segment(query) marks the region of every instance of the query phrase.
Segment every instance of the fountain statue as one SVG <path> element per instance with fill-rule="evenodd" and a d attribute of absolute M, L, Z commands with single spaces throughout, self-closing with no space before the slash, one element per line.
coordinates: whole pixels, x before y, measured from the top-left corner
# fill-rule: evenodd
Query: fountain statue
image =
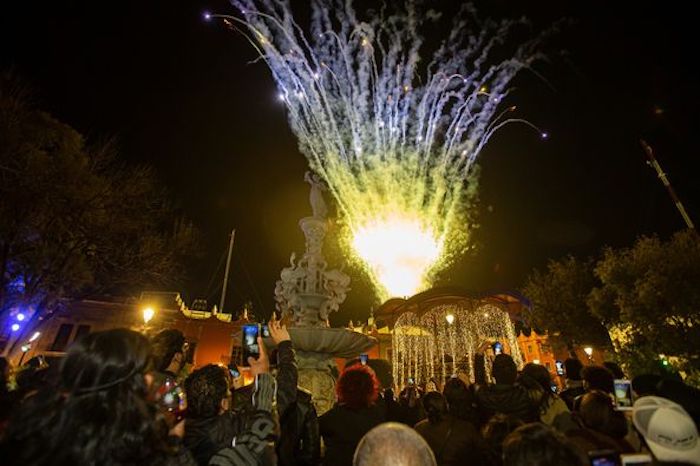
<path fill-rule="evenodd" d="M 335 364 L 334 358 L 353 358 L 376 344 L 376 340 L 369 336 L 343 328 L 329 328 L 329 314 L 338 311 L 350 288 L 350 277 L 340 269 L 329 269 L 322 252 L 323 242 L 328 230 L 327 209 L 322 193 L 326 189 L 319 177 L 307 171 L 305 179 L 311 186 L 310 199 L 313 215 L 300 220 L 299 225 L 305 236 L 305 252 L 299 260 L 293 252 L 290 259 L 290 266 L 283 269 L 275 288 L 275 299 L 277 309 L 288 326 L 291 338 L 297 353 L 300 386 L 311 391 L 316 408 L 319 415 L 331 408 L 335 400 L 334 393 L 335 380 L 331 371 Z"/>

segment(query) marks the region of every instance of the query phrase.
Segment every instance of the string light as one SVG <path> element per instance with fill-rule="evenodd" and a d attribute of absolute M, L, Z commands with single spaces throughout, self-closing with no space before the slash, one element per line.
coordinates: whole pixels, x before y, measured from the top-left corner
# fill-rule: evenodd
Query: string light
<path fill-rule="evenodd" d="M 484 363 L 488 379 L 490 375 L 491 359 L 483 350 L 494 342 L 511 355 L 518 367 L 522 367 L 523 360 L 518 343 L 514 325 L 508 313 L 495 306 L 477 301 L 470 301 L 461 305 L 447 305 L 441 304 L 430 307 L 418 317 L 412 312 L 406 312 L 397 319 L 392 336 L 392 368 L 394 380 L 401 385 L 410 377 L 418 383 L 426 382 L 432 378 L 444 380 L 462 371 L 475 383 L 474 361 L 477 354 L 484 353 L 484 359 L 478 362 Z"/>

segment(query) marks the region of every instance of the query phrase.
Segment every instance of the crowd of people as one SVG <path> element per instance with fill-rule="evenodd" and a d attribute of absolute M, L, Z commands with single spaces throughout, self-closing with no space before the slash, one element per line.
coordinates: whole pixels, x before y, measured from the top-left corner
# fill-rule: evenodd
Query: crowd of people
<path fill-rule="evenodd" d="M 209 364 L 183 376 L 188 344 L 179 330 L 164 330 L 150 338 L 132 330 L 116 329 L 88 334 L 71 345 L 62 361 L 34 361 L 10 378 L 8 362 L 0 358 L 0 462 L 5 465 L 158 465 L 421 466 L 481 465 L 490 466 L 622 465 L 619 460 L 641 452 L 649 455 L 649 464 L 700 465 L 700 441 L 697 427 L 700 416 L 700 392 L 679 380 L 648 374 L 632 379 L 636 401 L 630 410 L 618 410 L 613 402 L 614 380 L 625 377 L 616 364 L 584 367 L 578 359 L 566 360 L 566 388 L 556 391 L 548 370 L 539 364 L 526 364 L 520 371 L 509 354 L 499 354 L 492 360 L 491 382 L 480 376 L 475 384 L 454 376 L 443 383 L 433 380 L 423 385 L 408 381 L 395 398 L 393 382 L 380 361 L 349 360 L 336 381 L 336 405 L 318 417 L 311 394 L 299 387 L 295 352 L 287 329 L 274 319 L 268 323 L 277 361 L 272 366 L 263 340 L 259 338 L 260 356 L 246 361 L 252 383 L 239 387 L 227 366 Z"/>

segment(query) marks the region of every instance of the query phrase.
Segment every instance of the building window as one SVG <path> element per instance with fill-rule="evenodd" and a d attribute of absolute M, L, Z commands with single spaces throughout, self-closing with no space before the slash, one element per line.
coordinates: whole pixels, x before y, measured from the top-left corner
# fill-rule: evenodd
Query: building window
<path fill-rule="evenodd" d="M 65 351 L 67 345 L 74 326 L 73 324 L 61 324 L 57 334 L 53 343 L 50 350 L 52 351 L 61 352 Z"/>
<path fill-rule="evenodd" d="M 86 335 L 90 333 L 90 328 L 92 328 L 88 325 L 78 325 L 77 330 L 74 338 L 73 341 L 76 341 Z"/>
<path fill-rule="evenodd" d="M 550 362 L 546 362 L 545 365 L 548 371 L 551 371 L 551 366 Z"/>
<path fill-rule="evenodd" d="M 532 345 L 528 344 L 527 346 L 528 354 L 531 354 L 532 352 Z"/>

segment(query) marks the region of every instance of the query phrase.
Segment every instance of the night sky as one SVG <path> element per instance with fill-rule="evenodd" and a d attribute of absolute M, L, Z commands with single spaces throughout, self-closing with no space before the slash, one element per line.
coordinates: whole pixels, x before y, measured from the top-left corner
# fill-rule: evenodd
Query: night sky
<path fill-rule="evenodd" d="M 248 62 L 256 57 L 248 43 L 219 25 L 202 21 L 202 11 L 234 13 L 226 1 L 166 1 L 125 0 L 117 2 L 64 0 L 51 2 L 4 2 L 0 16 L 0 69 L 13 68 L 37 90 L 38 104 L 94 141 L 114 136 L 126 161 L 152 165 L 184 214 L 203 231 L 205 256 L 192 271 L 190 280 L 176 287 L 188 298 L 204 297 L 218 303 L 222 269 L 216 269 L 226 251 L 229 230 L 237 228 L 228 309 L 250 299 L 263 316 L 272 311 L 274 283 L 292 251 L 303 251 L 303 237 L 296 223 L 310 213 L 307 184 L 302 181 L 307 164 L 296 145 L 266 66 Z M 700 184 L 696 179 L 699 166 L 698 79 L 694 34 L 697 28 L 691 6 L 682 2 L 635 2 L 633 9 L 608 1 L 565 2 L 557 1 L 522 2 L 488 1 L 488 14 L 532 17 L 537 28 L 563 17 L 572 19 L 548 48 L 550 59 L 535 68 L 548 82 L 527 74 L 516 80 L 514 99 L 522 115 L 551 134 L 546 142 L 524 126 L 505 127 L 479 156 L 482 170 L 477 250 L 446 271 L 443 282 L 477 291 L 518 289 L 534 267 L 542 267 L 551 257 L 595 255 L 603 246 L 627 246 L 640 234 L 656 233 L 665 238 L 685 225 L 645 158 L 638 139 L 648 139 L 694 221 L 700 222 Z M 366 280 L 352 269 L 353 289 L 335 323 L 366 317 L 369 306 L 377 305 Z M 428 2 L 436 9 L 449 8 L 447 1 Z M 339 265 L 342 257 L 331 252 L 330 265 Z"/>

